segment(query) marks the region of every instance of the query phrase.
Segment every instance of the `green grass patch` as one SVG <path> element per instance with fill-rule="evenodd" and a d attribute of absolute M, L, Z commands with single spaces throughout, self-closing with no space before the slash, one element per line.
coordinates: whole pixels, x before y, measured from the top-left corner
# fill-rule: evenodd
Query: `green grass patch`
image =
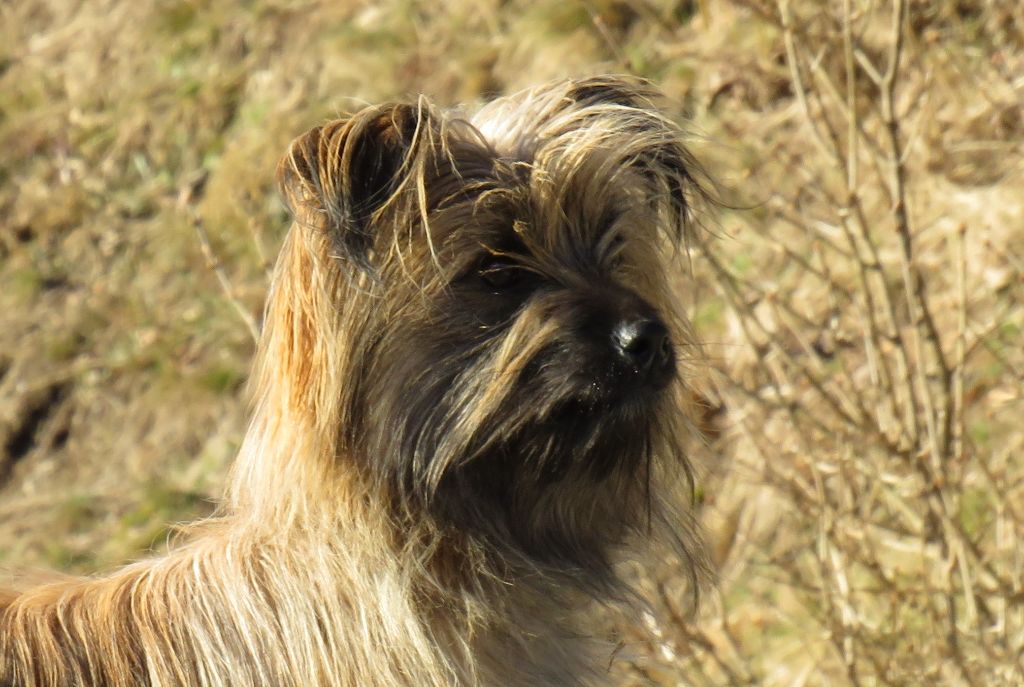
<path fill-rule="evenodd" d="M 186 32 L 196 24 L 198 13 L 196 3 L 188 0 L 179 0 L 178 2 L 166 3 L 157 10 L 154 19 L 154 27 L 157 31 L 172 35 L 180 34 Z"/>
<path fill-rule="evenodd" d="M 110 547 L 110 558 L 114 560 L 156 549 L 162 549 L 168 538 L 173 532 L 175 523 L 193 520 L 209 514 L 214 509 L 203 493 L 177 488 L 160 482 L 152 481 L 143 486 L 141 499 L 136 506 L 123 515 Z"/>
<path fill-rule="evenodd" d="M 724 305 L 720 300 L 710 298 L 700 304 L 695 313 L 693 319 L 693 324 L 697 331 L 700 332 L 717 327 L 722 323 L 725 310 Z"/>
<path fill-rule="evenodd" d="M 993 520 L 994 514 L 991 494 L 986 489 L 972 488 L 964 491 L 960 497 L 958 516 L 964 531 L 975 541 L 983 537 L 988 530 Z"/>
<path fill-rule="evenodd" d="M 32 301 L 42 289 L 42 276 L 37 270 L 30 268 L 19 268 L 11 271 L 8 277 L 8 282 L 15 297 L 19 301 L 24 305 Z"/>
<path fill-rule="evenodd" d="M 98 506 L 96 497 L 86 494 L 74 494 L 66 499 L 57 506 L 56 519 L 57 526 L 66 531 L 75 533 L 88 531 L 94 527 L 96 519 L 101 515 L 102 509 Z"/>
<path fill-rule="evenodd" d="M 754 264 L 754 262 L 750 255 L 745 253 L 740 253 L 733 257 L 730 263 L 731 272 L 738 277 L 744 277 L 748 276 Z"/>
<path fill-rule="evenodd" d="M 233 393 L 241 387 L 246 378 L 246 372 L 233 365 L 225 364 L 218 364 L 203 373 L 199 378 L 204 387 L 219 395 Z"/>
<path fill-rule="evenodd" d="M 54 569 L 70 571 L 78 571 L 96 568 L 96 558 L 91 552 L 81 551 L 57 542 L 49 542 L 44 549 L 44 558 L 47 564 Z"/>
<path fill-rule="evenodd" d="M 992 431 L 991 423 L 987 420 L 983 419 L 979 419 L 971 423 L 968 428 L 968 433 L 971 439 L 977 446 L 982 447 L 987 446 L 990 440 Z"/>

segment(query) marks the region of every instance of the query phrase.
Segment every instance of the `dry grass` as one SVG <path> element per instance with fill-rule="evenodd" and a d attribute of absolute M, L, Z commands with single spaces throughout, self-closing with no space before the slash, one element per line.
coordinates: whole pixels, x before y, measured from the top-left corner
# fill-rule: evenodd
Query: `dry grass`
<path fill-rule="evenodd" d="M 270 187 L 274 162 L 292 135 L 352 104 L 428 92 L 444 103 L 472 99 L 560 75 L 624 70 L 650 77 L 665 89 L 704 137 L 698 153 L 724 181 L 731 204 L 693 255 L 696 275 L 685 294 L 709 349 L 716 414 L 702 495 L 721 581 L 697 620 L 680 617 L 677 579 L 670 569 L 649 575 L 657 599 L 643 627 L 621 629 L 628 666 L 622 684 L 695 685 L 1018 685 L 1024 682 L 1024 399 L 1024 241 L 1024 11 L 1015 0 L 901 1 L 736 0 L 669 3 L 650 0 L 428 4 L 394 0 L 375 3 L 49 2 L 26 0 L 0 9 L 0 564 L 92 571 L 163 546 L 167 523 L 208 512 L 244 427 L 241 388 L 253 344 L 242 312 L 256 317 L 285 217 Z"/>

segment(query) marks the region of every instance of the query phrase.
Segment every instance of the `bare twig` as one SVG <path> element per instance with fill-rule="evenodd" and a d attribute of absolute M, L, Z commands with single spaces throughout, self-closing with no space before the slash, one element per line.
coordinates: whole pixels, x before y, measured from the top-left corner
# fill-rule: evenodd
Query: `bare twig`
<path fill-rule="evenodd" d="M 193 214 L 192 223 L 208 266 L 215 274 L 226 297 L 242 320 L 250 334 L 254 343 L 259 341 L 259 329 L 255 319 L 246 307 L 237 297 L 234 289 L 219 259 L 213 250 L 202 219 L 198 214 Z"/>

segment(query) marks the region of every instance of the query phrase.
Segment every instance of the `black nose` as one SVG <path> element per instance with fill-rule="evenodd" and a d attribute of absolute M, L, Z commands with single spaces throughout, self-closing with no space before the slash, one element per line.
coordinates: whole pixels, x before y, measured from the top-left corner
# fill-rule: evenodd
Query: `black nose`
<path fill-rule="evenodd" d="M 628 365 L 641 375 L 659 380 L 670 372 L 673 356 L 671 342 L 668 331 L 664 324 L 654 319 L 634 319 L 619 321 L 613 332 L 613 341 L 617 353 Z"/>

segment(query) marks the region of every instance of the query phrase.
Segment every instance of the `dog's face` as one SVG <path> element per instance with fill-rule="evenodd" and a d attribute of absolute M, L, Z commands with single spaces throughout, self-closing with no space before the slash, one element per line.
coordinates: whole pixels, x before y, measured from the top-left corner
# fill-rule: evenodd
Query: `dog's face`
<path fill-rule="evenodd" d="M 445 117 L 424 103 L 376 107 L 318 129 L 295 142 L 279 173 L 284 193 L 299 216 L 305 208 L 311 231 L 326 232 L 331 263 L 346 276 L 336 296 L 345 303 L 348 357 L 360 360 L 346 384 L 347 426 L 339 428 L 346 451 L 393 502 L 395 517 L 434 518 L 439 527 L 479 535 L 495 546 L 532 560 L 572 567 L 601 565 L 608 547 L 621 541 L 650 507 L 652 475 L 664 462 L 687 468 L 680 450 L 680 359 L 694 343 L 669 293 L 670 266 L 678 260 L 696 186 L 678 131 L 653 109 L 645 89 L 616 79 L 562 83 L 491 104 L 468 121 Z"/>

